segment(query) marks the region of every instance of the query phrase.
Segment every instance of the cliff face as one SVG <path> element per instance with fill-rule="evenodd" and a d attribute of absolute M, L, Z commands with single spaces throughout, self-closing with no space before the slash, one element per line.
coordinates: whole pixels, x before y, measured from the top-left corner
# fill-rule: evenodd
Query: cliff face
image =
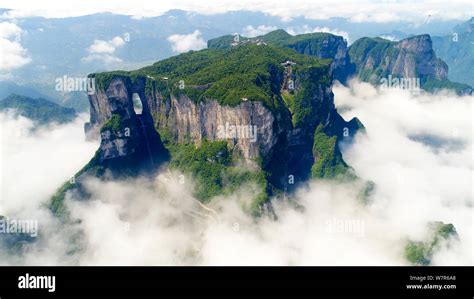
<path fill-rule="evenodd" d="M 243 102 L 235 107 L 221 106 L 215 99 L 205 102 L 195 103 L 188 97 L 184 95 L 177 97 L 173 95 L 169 100 L 164 100 L 160 94 L 156 99 L 148 98 L 148 101 L 155 101 L 156 110 L 152 111 L 155 116 L 157 129 L 166 129 L 179 143 L 189 141 L 199 144 L 204 138 L 211 141 L 218 140 L 228 140 L 231 147 L 239 150 L 245 159 L 254 159 L 268 154 L 277 141 L 278 131 L 274 131 L 275 117 L 261 102 Z"/>
<path fill-rule="evenodd" d="M 311 167 L 320 156 L 313 153 L 315 128 L 320 125 L 327 136 L 336 138 L 338 142 L 354 135 L 361 124 L 355 119 L 349 122 L 342 119 L 335 109 L 332 88 L 334 66 L 328 61 L 323 61 L 296 54 L 290 50 L 265 46 L 250 45 L 227 50 L 213 50 L 208 52 L 212 59 L 196 71 L 196 67 L 189 63 L 191 74 L 184 70 L 174 78 L 162 75 L 169 74 L 169 64 L 179 60 L 174 58 L 133 73 L 104 73 L 95 79 L 107 78 L 95 94 L 90 96 L 91 118 L 86 127 L 88 137 L 101 137 L 100 158 L 104 160 L 131 155 L 153 143 L 157 138 L 155 149 L 159 152 L 161 141 L 159 134 L 164 134 L 176 144 L 194 144 L 198 146 L 204 141 L 226 141 L 233 154 L 250 163 L 257 162 L 270 176 L 269 180 L 274 187 L 284 188 L 289 175 L 295 176 L 295 180 L 302 181 L 311 175 Z M 142 115 L 136 115 L 133 106 L 133 93 L 140 98 L 143 109 Z M 198 78 L 182 88 L 178 87 L 181 81 L 190 82 L 188 78 Z M 145 123 L 146 135 L 140 130 L 141 122 Z M 185 55 L 197 56 L 207 52 L 197 52 Z M 332 150 L 338 157 L 339 149 L 337 145 Z M 210 76 L 215 79 L 204 81 L 202 76 Z M 212 68 L 217 72 L 209 75 L 208 70 Z M 257 61 L 249 61 L 244 57 L 253 57 Z M 123 133 L 126 128 L 130 132 L 128 136 Z M 221 56 L 225 63 L 225 67 L 221 69 L 222 65 Z M 240 59 L 233 64 L 233 57 Z M 167 73 L 160 73 L 162 66 Z M 149 160 L 146 154 L 143 163 Z M 182 61 L 188 58 L 178 56 Z"/>
<path fill-rule="evenodd" d="M 407 79 L 395 84 L 406 86 L 416 85 L 417 90 L 422 89 L 429 91 L 435 91 L 441 89 L 450 89 L 461 95 L 472 93 L 472 89 L 469 85 L 455 82 L 448 80 L 448 65 L 436 56 L 430 36 L 426 34 L 412 37 L 397 42 L 393 42 L 380 38 L 361 38 L 347 49 L 347 42 L 340 36 L 319 32 L 292 36 L 283 30 L 276 30 L 267 34 L 252 38 L 228 35 L 213 39 L 208 41 L 208 48 L 217 49 L 226 49 L 251 44 L 270 44 L 292 49 L 299 53 L 316 57 L 322 59 L 332 59 L 333 77 L 345 85 L 351 77 L 356 76 L 363 81 L 377 85 L 393 80 Z"/>
<path fill-rule="evenodd" d="M 398 42 L 393 42 L 379 38 L 362 38 L 358 40 L 350 47 L 349 52 L 351 60 L 356 66 L 358 76 L 363 80 L 376 84 L 380 84 L 380 79 L 385 78 L 389 76 L 403 78 L 419 78 L 422 83 L 432 80 L 447 80 L 448 67 L 441 59 L 437 58 L 432 48 L 432 42 L 429 35 L 420 35 L 402 40 Z"/>
<path fill-rule="evenodd" d="M 331 61 L 300 54 L 286 47 L 251 44 L 227 49 L 210 49 L 182 54 L 156 63 L 151 66 L 129 72 L 122 71 L 93 74 L 89 78 L 96 80 L 96 93 L 90 96 L 90 121 L 85 126 L 87 138 L 101 138 L 100 146 L 94 157 L 76 176 L 75 183 L 65 183 L 51 199 L 51 210 L 57 214 L 63 214 L 65 192 L 83 192 L 82 181 L 88 174 L 105 179 L 110 177 L 131 176 L 155 172 L 163 161 L 169 161 L 168 167 L 177 168 L 196 180 L 195 197 L 203 201 L 210 200 L 214 196 L 230 192 L 246 183 L 256 185 L 258 190 L 248 208 L 255 215 L 264 210 L 270 197 L 285 190 L 291 190 L 309 178 L 332 178 L 346 175 L 351 169 L 343 160 L 338 143 L 350 139 L 362 125 L 356 118 L 346 122 L 336 111 L 332 90 L 334 65 Z M 241 162 L 250 166 L 243 168 Z"/>
<path fill-rule="evenodd" d="M 259 101 L 245 101 L 235 106 L 220 105 L 216 99 L 196 103 L 185 95 L 176 96 L 171 94 L 166 97 L 159 89 L 145 96 L 144 84 L 132 84 L 130 78 L 115 77 L 106 90 L 90 96 L 91 112 L 90 122 L 86 124 L 86 134 L 91 138 L 101 137 L 99 153 L 101 162 L 129 156 L 141 152 L 144 164 L 150 161 L 146 150 L 149 144 L 156 144 L 154 152 L 160 153 L 161 141 L 156 129 L 160 132 L 166 132 L 178 143 L 190 142 L 198 145 L 204 140 L 212 141 L 226 140 L 231 149 L 240 153 L 243 158 L 248 161 L 262 160 L 264 168 L 268 168 L 275 177 L 276 183 L 283 180 L 285 174 L 292 174 L 302 178 L 308 178 L 310 167 L 315 162 L 312 154 L 313 136 L 317 124 L 322 123 L 328 134 L 343 138 L 343 131 L 346 127 L 352 136 L 360 126 L 354 120 L 347 122 L 340 117 L 335 108 L 330 84 L 315 84 L 311 86 L 303 86 L 312 78 L 294 75 L 295 89 L 305 91 L 310 95 L 304 104 L 311 111 L 301 117 L 298 122 L 292 123 L 290 110 L 272 112 Z M 133 93 L 142 94 L 143 115 L 136 115 L 133 107 Z M 147 134 L 143 134 L 142 125 L 145 124 Z"/>
<path fill-rule="evenodd" d="M 85 124 L 85 130 L 87 138 L 96 138 L 100 136 L 101 142 L 98 152 L 98 162 L 105 165 L 112 163 L 115 164 L 122 158 L 130 159 L 135 161 L 137 168 L 147 169 L 151 169 L 162 160 L 166 158 L 166 152 L 161 142 L 160 136 L 156 132 L 154 128 L 154 122 L 147 108 L 144 108 L 141 114 L 137 115 L 134 108 L 133 94 L 136 93 L 144 98 L 144 79 L 138 80 L 138 83 L 133 84 L 129 78 L 123 78 L 120 77 L 112 79 L 106 90 L 100 91 L 93 95 L 89 95 L 90 107 L 90 122 Z"/>
<path fill-rule="evenodd" d="M 333 59 L 334 79 L 335 79 L 345 84 L 350 77 L 355 73 L 355 66 L 350 62 L 350 58 L 348 53 L 347 42 L 340 36 L 322 33 L 318 38 L 308 38 L 308 39 L 288 44 L 288 47 L 293 49 L 299 53 L 309 55 L 315 56 L 321 59 Z"/>

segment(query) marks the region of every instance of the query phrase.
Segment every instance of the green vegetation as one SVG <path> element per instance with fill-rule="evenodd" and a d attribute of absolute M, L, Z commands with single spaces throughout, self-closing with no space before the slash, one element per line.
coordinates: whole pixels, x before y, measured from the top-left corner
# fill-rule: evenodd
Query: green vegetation
<path fill-rule="evenodd" d="M 250 38 L 239 36 L 239 45 L 246 45 L 260 41 L 277 46 L 295 48 L 303 45 L 307 46 L 307 51 L 311 50 L 313 54 L 319 49 L 322 40 L 332 34 L 320 32 L 296 35 L 296 36 L 291 35 L 282 29 L 278 29 L 261 36 Z M 230 48 L 235 41 L 235 36 L 231 35 L 226 35 L 208 41 L 208 48 L 212 48 L 216 49 L 219 48 L 223 49 Z"/>
<path fill-rule="evenodd" d="M 431 259 L 434 253 L 440 246 L 440 242 L 444 240 L 448 240 L 453 237 L 457 237 L 457 233 L 453 224 L 445 224 L 442 222 L 433 222 L 429 224 L 430 236 L 428 240 L 424 242 L 419 242 L 409 241 L 405 247 L 405 251 L 404 253 L 406 258 L 411 264 L 416 265 L 428 265 L 431 263 Z"/>
<path fill-rule="evenodd" d="M 292 114 L 292 120 L 295 127 L 314 126 L 321 121 L 320 115 L 324 115 L 324 111 L 328 111 L 329 107 L 324 106 L 324 99 L 315 100 L 314 96 L 320 93 L 321 84 L 323 85 L 329 86 L 331 78 L 330 80 L 327 70 L 311 68 L 312 69 L 301 69 L 295 72 L 295 76 L 298 78 L 303 78 L 301 85 L 295 94 L 293 99 L 289 99 L 291 105 L 289 108 Z"/>
<path fill-rule="evenodd" d="M 104 89 L 114 77 L 122 77 L 133 82 L 140 79 L 155 81 L 148 83 L 151 88 L 156 85 L 156 91 L 168 98 L 172 93 L 174 96 L 187 95 L 195 102 L 205 101 L 211 99 L 215 99 L 222 105 L 234 106 L 242 103 L 242 98 L 246 98 L 250 101 L 259 101 L 272 111 L 282 109 L 280 90 L 284 67 L 280 64 L 290 59 L 297 64 L 293 67 L 293 72 L 301 71 L 322 74 L 327 73 L 331 60 L 323 60 L 299 54 L 290 49 L 271 46 L 248 45 L 244 47 L 236 47 L 228 49 L 208 49 L 196 52 L 190 52 L 166 59 L 144 68 L 135 71 L 127 72 L 120 71 L 96 74 L 90 75 L 96 78 L 99 88 Z M 317 82 L 322 80 L 326 83 L 331 79 L 326 76 L 312 78 Z"/>
<path fill-rule="evenodd" d="M 359 39 L 350 46 L 349 51 L 351 62 L 358 66 L 363 66 L 367 58 L 369 57 L 373 60 L 372 64 L 377 67 L 373 69 L 369 69 L 361 67 L 357 67 L 357 72 L 360 79 L 364 81 L 370 82 L 375 84 L 379 84 L 379 78 L 384 78 L 389 75 L 396 76 L 383 69 L 387 66 L 383 59 L 387 59 L 394 60 L 399 54 L 400 50 L 393 46 L 397 43 L 380 38 L 371 38 L 365 37 L 360 39 Z"/>
<path fill-rule="evenodd" d="M 207 45 L 208 48 L 212 48 L 216 49 L 221 48 L 230 48 L 232 44 L 233 43 L 234 43 L 236 38 L 238 38 L 234 35 L 226 35 L 221 37 L 208 40 Z M 246 42 L 250 40 L 252 40 L 248 38 L 240 35 L 238 37 L 239 42 Z"/>
<path fill-rule="evenodd" d="M 350 168 L 344 161 L 340 152 L 337 147 L 337 137 L 335 136 L 330 137 L 325 133 L 321 124 L 315 130 L 313 150 L 313 154 L 315 158 L 315 161 L 311 171 L 313 178 L 337 178 L 345 175 Z"/>
<path fill-rule="evenodd" d="M 93 74 L 99 90 L 105 90 L 114 78 L 122 78 L 125 84 L 145 85 L 145 94 L 160 94 L 164 102 L 169 101 L 171 97 L 187 96 L 196 103 L 215 99 L 221 105 L 234 106 L 239 105 L 245 99 L 262 102 L 264 106 L 274 113 L 284 127 L 291 127 L 288 117 L 290 109 L 295 127 L 310 127 L 312 131 L 316 125 L 322 121 L 320 117 L 327 114 L 331 108 L 330 98 L 320 98 L 321 90 L 331 85 L 330 71 L 331 59 L 322 60 L 315 57 L 299 54 L 292 49 L 271 45 L 248 45 L 222 49 L 207 49 L 196 52 L 192 51 L 160 61 L 150 66 L 134 71 L 121 71 Z M 203 140 L 197 145 L 188 140 L 178 142 L 163 126 L 159 126 L 163 116 L 157 115 L 155 125 L 166 148 L 170 154 L 170 167 L 181 171 L 195 181 L 195 197 L 204 203 L 217 196 L 229 194 L 248 184 L 258 188 L 252 202 L 244 207 L 257 217 L 261 210 L 262 205 L 278 192 L 271 183 L 270 174 L 265 171 L 271 168 L 267 160 L 263 171 L 263 161 L 270 157 L 259 157 L 260 169 L 250 170 L 238 165 L 239 152 L 229 149 L 227 141 L 213 141 Z M 325 139 L 318 135 L 313 149 L 318 156 L 317 163 L 322 164 L 314 166 L 315 177 L 335 177 L 348 167 L 344 162 L 336 144 L 336 137 L 329 137 L 323 132 Z M 284 76 L 286 61 L 292 61 L 291 74 L 297 84 L 296 88 L 290 92 L 281 92 Z M 120 115 L 113 115 L 103 126 L 100 131 L 109 130 L 116 134 L 123 125 Z M 65 192 L 73 187 L 66 183 L 53 199 L 52 211 L 60 210 Z M 281 41 L 285 34 L 292 37 L 283 31 L 278 31 L 266 37 L 270 40 Z M 127 168 L 121 159 L 120 168 Z M 110 165 L 103 162 L 103 166 L 109 169 Z M 316 144 L 322 140 L 324 144 Z"/>
<path fill-rule="evenodd" d="M 55 193 L 50 200 L 49 207 L 52 212 L 57 216 L 66 216 L 64 202 L 66 192 L 75 188 L 77 183 L 75 179 L 87 172 L 94 176 L 98 176 L 102 175 L 105 170 L 103 166 L 99 162 L 99 157 L 100 153 L 98 149 L 93 158 L 78 172 L 74 176 L 74 180 L 70 180 L 64 183 Z"/>
<path fill-rule="evenodd" d="M 116 134 L 120 131 L 121 125 L 121 116 L 118 114 L 113 114 L 111 118 L 106 122 L 105 122 L 100 131 L 103 132 L 107 130 L 111 130 L 114 134 Z"/>
<path fill-rule="evenodd" d="M 77 116 L 75 110 L 71 108 L 66 108 L 42 98 L 33 99 L 28 97 L 13 94 L 0 101 L 0 111 L 8 109 L 15 109 L 19 115 L 29 118 L 42 124 L 53 122 L 63 123 L 71 121 Z"/>
<path fill-rule="evenodd" d="M 195 190 L 195 194 L 196 198 L 203 202 L 207 202 L 217 195 L 229 195 L 245 184 L 254 183 L 260 191 L 255 197 L 250 206 L 245 208 L 257 216 L 260 205 L 268 200 L 269 198 L 266 192 L 267 186 L 267 182 L 265 173 L 259 170 L 251 171 L 236 165 L 238 158 L 238 154 L 230 152 L 226 141 L 212 141 L 203 140 L 200 146 L 196 146 L 193 144 L 180 144 L 174 143 L 165 132 L 164 135 L 165 145 L 171 153 L 170 167 L 177 169 L 194 179 L 196 183 Z"/>
<path fill-rule="evenodd" d="M 472 90 L 470 86 L 466 84 L 454 82 L 447 80 L 427 80 L 423 86 L 423 87 L 426 91 L 433 92 L 443 89 L 453 90 L 454 91 L 459 95 L 463 94 L 464 92 L 468 92 Z"/>
<path fill-rule="evenodd" d="M 390 75 L 394 78 L 401 78 L 402 74 L 392 74 L 387 61 L 395 61 L 402 50 L 396 47 L 397 42 L 390 41 L 380 38 L 372 38 L 364 37 L 353 43 L 349 49 L 349 53 L 352 63 L 358 66 L 357 71 L 358 76 L 361 80 L 375 84 L 380 84 L 379 79 L 386 78 Z M 469 85 L 461 83 L 453 82 L 449 80 L 436 80 L 431 76 L 423 75 L 425 76 L 416 75 L 420 77 L 421 87 L 425 90 L 431 92 L 442 89 L 454 90 L 458 94 L 470 93 L 471 89 Z M 412 54 L 407 54 L 414 63 L 418 63 L 419 56 L 415 56 Z M 375 66 L 371 68 L 365 67 L 366 63 L 370 58 L 370 65 Z M 446 64 L 438 59 L 437 63 L 441 65 Z"/>

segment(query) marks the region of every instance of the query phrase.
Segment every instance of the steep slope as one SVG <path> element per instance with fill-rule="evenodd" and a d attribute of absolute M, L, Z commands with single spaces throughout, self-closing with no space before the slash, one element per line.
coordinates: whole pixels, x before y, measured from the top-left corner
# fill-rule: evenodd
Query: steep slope
<path fill-rule="evenodd" d="M 65 123 L 73 120 L 77 115 L 74 109 L 63 107 L 55 103 L 42 98 L 38 98 L 34 99 L 29 97 L 12 94 L 11 95 L 0 101 L 0 111 L 4 111 L 8 109 L 13 109 L 18 114 L 36 121 L 41 124 L 45 124 L 51 122 Z"/>
<path fill-rule="evenodd" d="M 258 37 L 250 38 L 239 36 L 227 35 L 214 39 L 208 40 L 208 48 L 229 48 L 233 46 L 249 44 L 250 43 L 258 44 L 265 43 L 293 49 L 299 53 L 307 55 L 315 56 L 321 59 L 333 59 L 334 79 L 346 84 L 347 79 L 355 73 L 355 66 L 350 63 L 347 47 L 347 43 L 342 37 L 327 33 L 320 32 L 304 34 L 293 36 L 283 30 L 279 29 Z"/>
<path fill-rule="evenodd" d="M 321 159 L 326 159 L 323 165 L 338 168 L 337 172 L 329 171 L 313 172 L 314 177 L 327 178 L 341 176 L 351 169 L 343 162 L 338 143 L 344 139 L 349 140 L 362 125 L 358 120 L 344 121 L 335 108 L 332 91 L 332 70 L 331 61 L 298 54 L 290 49 L 266 45 L 249 45 L 227 49 L 210 49 L 183 54 L 158 62 L 151 66 L 135 71 L 92 74 L 98 88 L 97 94 L 89 96 L 92 117 L 85 127 L 89 138 L 101 136 L 101 146 L 93 163 L 104 173 L 109 166 L 103 163 L 130 157 L 151 143 L 157 143 L 155 154 L 163 159 L 168 149 L 171 155 L 170 166 L 175 167 L 195 177 L 200 184 L 197 188 L 197 197 L 204 201 L 252 180 L 263 189 L 250 208 L 254 210 L 261 207 L 270 196 L 292 188 L 312 175 L 311 167 Z M 314 153 L 315 131 L 318 126 L 318 132 L 334 143 L 332 147 L 322 147 Z M 141 119 L 147 129 L 146 139 L 139 135 L 140 131 L 134 128 L 137 119 Z M 150 165 L 146 152 L 136 156 L 135 164 Z M 239 172 L 236 163 L 243 160 L 250 170 Z M 134 108 L 134 99 L 140 101 L 141 114 L 137 115 Z M 64 196 L 60 193 L 55 202 L 60 202 Z M 131 128 L 128 136 L 123 133 L 127 128 Z M 161 137 L 166 149 L 161 148 Z M 122 162 L 113 164 L 120 166 Z M 124 172 L 119 169 L 114 172 Z"/>
<path fill-rule="evenodd" d="M 463 84 L 452 82 L 448 80 L 448 67 L 446 63 L 437 57 L 432 47 L 432 42 L 429 35 L 420 35 L 401 40 L 398 42 L 393 42 L 380 38 L 362 38 L 353 43 L 349 49 L 350 61 L 356 65 L 357 74 L 360 79 L 377 85 L 381 84 L 385 80 L 391 80 L 391 78 L 402 78 L 412 80 L 419 80 L 420 87 L 429 91 L 442 88 L 452 89 L 461 94 L 470 94 L 472 90 L 470 86 Z"/>

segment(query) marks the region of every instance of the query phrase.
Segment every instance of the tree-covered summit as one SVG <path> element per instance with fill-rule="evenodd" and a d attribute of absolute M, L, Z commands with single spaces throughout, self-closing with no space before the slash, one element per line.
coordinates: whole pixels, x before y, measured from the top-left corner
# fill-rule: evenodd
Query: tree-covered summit
<path fill-rule="evenodd" d="M 273 110 L 275 97 L 279 95 L 285 69 L 284 63 L 288 61 L 293 62 L 292 71 L 320 69 L 322 74 L 329 74 L 330 60 L 323 60 L 313 57 L 299 54 L 290 49 L 269 45 L 262 45 L 250 44 L 244 47 L 237 47 L 226 49 L 207 49 L 199 51 L 192 51 L 160 61 L 150 66 L 134 71 L 127 72 L 123 71 L 108 72 L 90 75 L 97 79 L 99 88 L 105 89 L 115 76 L 128 77 L 134 80 L 139 77 L 146 78 L 148 85 L 153 86 L 162 93 L 171 93 L 175 95 L 186 94 L 193 100 L 197 102 L 215 99 L 221 104 L 234 106 L 239 104 L 244 99 L 263 102 L 269 108 Z M 331 79 L 327 75 L 320 78 L 328 83 Z"/>

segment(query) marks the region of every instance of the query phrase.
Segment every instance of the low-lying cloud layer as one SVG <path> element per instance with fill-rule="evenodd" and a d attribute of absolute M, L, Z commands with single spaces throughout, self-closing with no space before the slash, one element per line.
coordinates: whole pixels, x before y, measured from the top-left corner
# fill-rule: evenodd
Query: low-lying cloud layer
<path fill-rule="evenodd" d="M 1 259 L 3 264 L 158 265 L 406 265 L 403 252 L 406 239 L 421 240 L 426 233 L 426 224 L 431 221 L 441 221 L 454 224 L 461 240 L 435 254 L 433 265 L 473 265 L 472 246 L 473 233 L 472 158 L 472 98 L 446 94 L 413 96 L 404 90 L 378 90 L 365 83 L 353 82 L 350 88 L 339 86 L 334 89 L 337 105 L 346 118 L 357 116 L 363 121 L 367 131 L 366 135 L 358 135 L 353 145 L 344 149 L 344 157 L 362 179 L 375 181 L 377 187 L 368 204 L 357 199 L 358 189 L 351 183 L 312 182 L 297 192 L 293 201 L 273 201 L 277 220 L 267 217 L 255 220 L 242 211 L 242 206 L 250 196 L 249 188 L 243 188 L 229 197 L 219 198 L 204 206 L 192 197 L 192 182 L 187 179 L 183 183 L 178 174 L 165 170 L 152 180 L 141 178 L 105 183 L 92 178 L 84 185 L 93 194 L 90 201 L 67 200 L 72 219 L 82 220 L 74 225 L 61 226 L 40 207 L 40 236 L 38 242 L 27 248 L 21 259 L 10 255 Z M 58 137 L 46 147 L 45 134 L 19 136 L 16 140 L 2 139 L 3 158 L 23 169 L 31 169 L 32 173 L 19 173 L 7 179 L 9 196 L 0 202 L 0 213 L 17 213 L 16 202 L 37 207 L 50 193 L 91 157 L 96 145 L 83 142 L 82 124 L 78 121 L 65 127 L 56 127 L 49 133 Z M 16 143 L 24 158 L 20 160 L 13 150 L 5 151 Z M 35 153 L 51 153 L 50 159 L 35 160 Z M 54 180 L 49 180 L 37 170 L 43 168 Z M 13 131 L 26 125 L 17 120 Z M 1 117 L 2 127 L 13 120 Z M 28 196 L 14 190 L 31 190 Z M 296 208 L 295 201 L 304 208 Z M 71 132 L 61 136 L 59 132 Z"/>
<path fill-rule="evenodd" d="M 98 146 L 96 142 L 85 142 L 83 124 L 86 119 L 86 115 L 82 115 L 73 122 L 63 125 L 52 124 L 47 126 L 38 126 L 27 118 L 14 116 L 13 113 L 0 113 L 0 122 L 1 126 L 0 135 L 1 146 L 0 151 L 0 180 L 1 188 L 0 215 L 13 214 L 28 210 L 34 210 L 47 200 L 61 184 L 73 175 L 90 160 Z"/>

